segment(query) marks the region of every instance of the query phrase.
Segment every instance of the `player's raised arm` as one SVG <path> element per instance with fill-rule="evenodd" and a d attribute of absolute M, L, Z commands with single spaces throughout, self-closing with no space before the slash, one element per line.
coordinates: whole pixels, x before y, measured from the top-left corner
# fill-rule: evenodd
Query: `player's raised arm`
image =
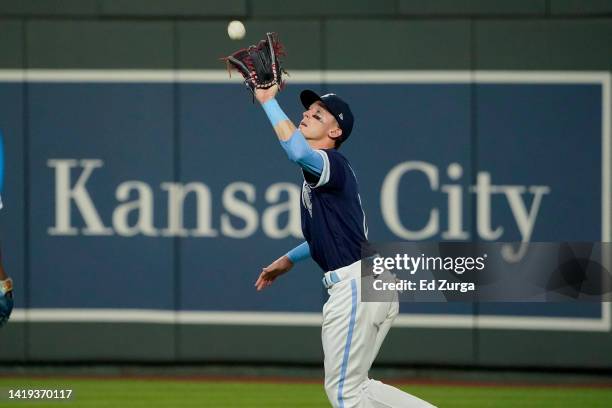
<path fill-rule="evenodd" d="M 296 127 L 287 116 L 282 109 L 275 98 L 278 91 L 278 86 L 275 85 L 267 89 L 257 89 L 255 92 L 255 98 L 259 101 L 267 116 L 273 126 L 279 140 L 282 141 L 286 141 L 290 139 L 293 134 L 297 129 Z"/>
<path fill-rule="evenodd" d="M 241 49 L 222 59 L 227 65 L 229 72 L 233 69 L 239 72 L 244 79 L 244 83 L 251 91 L 255 97 L 261 104 L 273 125 L 278 138 L 287 154 L 290 160 L 298 164 L 305 170 L 318 176 L 323 172 L 324 159 L 310 147 L 304 136 L 288 118 L 277 103 L 275 96 L 284 83 L 282 76 L 285 72 L 281 58 L 285 53 L 277 33 L 268 32 L 265 39 L 254 45 Z"/>
<path fill-rule="evenodd" d="M 289 159 L 299 165 L 304 169 L 316 175 L 320 175 L 322 171 L 324 164 L 323 158 L 310 146 L 302 134 L 291 121 L 284 112 L 275 98 L 279 87 L 275 85 L 267 89 L 256 89 L 255 96 L 260 103 L 272 125 L 279 140 Z"/>

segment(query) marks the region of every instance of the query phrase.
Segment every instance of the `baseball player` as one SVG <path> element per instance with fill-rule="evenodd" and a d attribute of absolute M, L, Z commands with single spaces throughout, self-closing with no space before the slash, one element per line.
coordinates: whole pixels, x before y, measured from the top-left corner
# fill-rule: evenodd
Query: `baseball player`
<path fill-rule="evenodd" d="M 1 249 L 0 252 L 0 327 L 7 322 L 13 309 L 13 298 L 12 294 L 13 288 L 12 280 L 7 275 L 3 267 Z M 0 190 L 2 192 L 3 182 L 4 154 L 2 134 L 0 131 Z M 0 209 L 2 209 L 2 200 L 0 196 Z"/>
<path fill-rule="evenodd" d="M 8 277 L 3 267 L 1 251 L 0 252 L 0 326 L 4 325 L 10 317 L 13 307 L 13 297 L 12 292 L 13 288 L 12 279 Z M 0 197 L 0 209 L 1 207 L 1 199 Z"/>
<path fill-rule="evenodd" d="M 304 90 L 299 97 L 306 110 L 297 129 L 284 113 L 275 98 L 278 89 L 276 85 L 267 89 L 256 89 L 255 94 L 273 126 L 281 145 L 290 160 L 301 167 L 303 178 L 301 209 L 302 230 L 306 241 L 264 268 L 255 283 L 256 290 L 261 290 L 273 283 L 277 277 L 287 272 L 299 261 L 311 257 L 324 270 L 323 284 L 328 289 L 329 297 L 323 308 L 322 342 L 324 354 L 325 388 L 329 400 L 334 407 L 432 407 L 428 403 L 392 387 L 368 378 L 368 371 L 399 309 L 397 298 L 387 302 L 361 302 L 360 290 L 361 268 L 361 246 L 367 239 L 367 226 L 358 191 L 358 182 L 349 162 L 337 149 L 347 140 L 353 127 L 353 115 L 348 104 L 336 94 L 318 95 L 310 90 Z"/>

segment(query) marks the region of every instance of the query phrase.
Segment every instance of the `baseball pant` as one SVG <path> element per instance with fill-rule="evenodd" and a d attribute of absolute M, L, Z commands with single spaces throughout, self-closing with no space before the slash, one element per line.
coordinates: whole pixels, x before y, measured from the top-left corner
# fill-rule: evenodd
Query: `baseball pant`
<path fill-rule="evenodd" d="M 325 378 L 325 389 L 332 406 L 342 408 L 365 407 L 387 408 L 434 407 L 430 404 L 398 389 L 368 378 L 368 372 L 399 310 L 399 306 L 396 294 L 387 301 L 377 302 L 361 302 L 361 264 L 359 260 L 351 265 L 334 271 L 339 281 L 328 289 L 329 297 L 323 308 L 322 342 L 324 354 Z"/>

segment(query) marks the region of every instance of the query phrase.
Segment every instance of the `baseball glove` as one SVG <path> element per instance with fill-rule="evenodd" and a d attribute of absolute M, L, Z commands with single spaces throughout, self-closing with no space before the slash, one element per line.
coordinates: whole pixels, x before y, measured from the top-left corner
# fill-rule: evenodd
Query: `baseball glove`
<path fill-rule="evenodd" d="M 13 302 L 12 291 L 13 287 L 12 285 L 12 281 L 10 278 L 0 282 L 0 327 L 2 327 L 8 320 L 10 316 L 13 309 Z"/>
<path fill-rule="evenodd" d="M 240 49 L 229 56 L 221 59 L 226 62 L 226 64 L 231 78 L 231 68 L 236 70 L 244 77 L 244 83 L 254 95 L 256 89 L 266 89 L 271 87 L 276 84 L 282 89 L 284 85 L 282 74 L 287 72 L 283 69 L 280 57 L 285 55 L 284 49 L 278 38 L 278 33 L 271 32 L 266 34 L 266 39 L 261 41 L 256 45 L 252 45 L 247 48 Z"/>

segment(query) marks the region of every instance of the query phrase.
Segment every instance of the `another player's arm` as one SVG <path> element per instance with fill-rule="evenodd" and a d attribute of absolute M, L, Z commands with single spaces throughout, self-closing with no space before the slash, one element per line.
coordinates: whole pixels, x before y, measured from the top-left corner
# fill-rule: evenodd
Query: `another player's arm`
<path fill-rule="evenodd" d="M 13 289 L 12 280 L 8 278 L 3 268 L 0 253 L 0 327 L 6 323 L 10 317 L 11 313 L 13 309 L 13 297 L 12 293 Z"/>
<path fill-rule="evenodd" d="M 0 251 L 0 281 L 3 281 L 7 279 L 8 277 L 3 267 L 2 261 L 2 257 L 1 248 Z"/>
<path fill-rule="evenodd" d="M 257 100 L 261 103 L 264 110 L 274 128 L 275 132 L 280 143 L 287 154 L 289 159 L 299 165 L 305 170 L 318 176 L 321 174 L 324 165 L 323 158 L 313 149 L 308 144 L 304 137 L 279 106 L 275 98 L 279 87 L 275 85 L 267 89 L 257 89 L 255 93 Z"/>
<path fill-rule="evenodd" d="M 5 271 L 3 265 L 1 248 L 0 251 L 0 296 L 12 296 L 12 280 L 8 276 Z"/>
<path fill-rule="evenodd" d="M 259 291 L 272 284 L 277 277 L 287 272 L 297 263 L 309 257 L 310 257 L 310 249 L 308 244 L 306 241 L 279 258 L 267 267 L 263 268 L 255 284 L 256 289 Z"/>
<path fill-rule="evenodd" d="M 13 288 L 12 279 L 7 275 L 3 266 L 2 256 L 2 252 L 0 248 L 0 297 L 7 296 L 12 297 L 12 292 Z"/>

